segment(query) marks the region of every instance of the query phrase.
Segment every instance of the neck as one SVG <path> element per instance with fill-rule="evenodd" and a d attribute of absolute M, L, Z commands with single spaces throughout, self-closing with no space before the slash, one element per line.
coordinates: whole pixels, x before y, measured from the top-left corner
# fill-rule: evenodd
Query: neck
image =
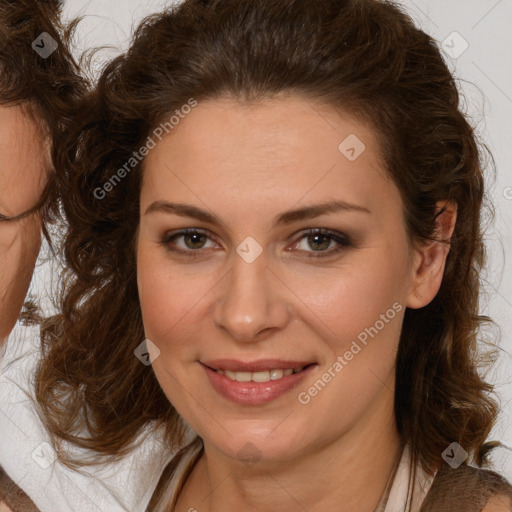
<path fill-rule="evenodd" d="M 396 428 L 393 409 L 393 395 L 388 388 L 383 387 L 382 395 L 373 409 L 366 412 L 365 417 L 340 437 L 308 451 L 290 461 L 268 464 L 262 461 L 249 468 L 241 462 L 226 458 L 206 441 L 203 455 L 188 478 L 174 510 L 179 512 L 197 509 L 204 512 L 232 511 L 236 510 L 286 512 L 293 510 L 306 510 L 310 512 L 374 512 L 381 499 L 402 447 L 400 438 Z"/>

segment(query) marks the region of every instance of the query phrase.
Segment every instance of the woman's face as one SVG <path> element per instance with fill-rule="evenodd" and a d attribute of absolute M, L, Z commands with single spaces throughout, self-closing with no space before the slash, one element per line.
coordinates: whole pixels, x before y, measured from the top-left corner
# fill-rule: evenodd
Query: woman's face
<path fill-rule="evenodd" d="M 41 217 L 38 212 L 17 220 L 7 220 L 21 214 L 32 208 L 38 201 L 46 182 L 46 165 L 47 151 L 39 129 L 33 120 L 27 116 L 20 106 L 10 107 L 0 106 L 0 264 L 0 344 L 7 336 L 16 322 L 28 288 L 41 243 Z"/>
<path fill-rule="evenodd" d="M 399 191 L 386 177 L 374 133 L 363 124 L 294 96 L 250 107 L 229 100 L 200 102 L 147 156 L 141 193 L 141 219 L 138 235 L 138 283 L 146 337 L 155 345 L 153 368 L 164 392 L 188 424 L 206 441 L 228 457 L 256 456 L 268 460 L 288 460 L 316 449 L 357 428 L 365 428 L 371 418 L 392 418 L 395 358 L 404 310 L 413 294 L 415 259 L 409 249 Z M 305 367 L 301 372 L 288 375 L 296 367 Z"/>

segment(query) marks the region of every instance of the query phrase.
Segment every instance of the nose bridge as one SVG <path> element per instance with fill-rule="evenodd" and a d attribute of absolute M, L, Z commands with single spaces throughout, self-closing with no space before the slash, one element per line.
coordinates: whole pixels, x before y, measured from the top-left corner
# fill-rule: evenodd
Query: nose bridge
<path fill-rule="evenodd" d="M 267 258 L 263 252 L 253 260 L 246 258 L 237 251 L 232 257 L 230 270 L 222 288 L 222 292 L 215 305 L 214 319 L 217 326 L 228 331 L 231 336 L 238 341 L 257 341 L 259 333 L 270 328 L 283 327 L 287 319 L 287 309 L 285 304 L 276 288 L 277 284 L 268 266 Z M 242 242 L 238 249 L 247 248 Z"/>

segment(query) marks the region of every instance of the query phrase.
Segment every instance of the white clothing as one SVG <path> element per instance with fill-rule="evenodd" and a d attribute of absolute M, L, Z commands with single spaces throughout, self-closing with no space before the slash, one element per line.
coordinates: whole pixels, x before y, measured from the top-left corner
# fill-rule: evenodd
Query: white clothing
<path fill-rule="evenodd" d="M 39 327 L 17 327 L 8 340 L 6 353 L 0 365 L 0 464 L 8 475 L 32 500 L 41 512 L 141 512 L 145 510 L 163 469 L 172 456 L 161 444 L 160 438 L 154 434 L 143 442 L 135 451 L 121 461 L 109 464 L 104 467 L 93 466 L 80 472 L 73 471 L 54 460 L 54 453 L 49 443 L 49 437 L 37 415 L 34 404 L 25 391 L 34 389 L 30 384 L 39 351 Z"/>

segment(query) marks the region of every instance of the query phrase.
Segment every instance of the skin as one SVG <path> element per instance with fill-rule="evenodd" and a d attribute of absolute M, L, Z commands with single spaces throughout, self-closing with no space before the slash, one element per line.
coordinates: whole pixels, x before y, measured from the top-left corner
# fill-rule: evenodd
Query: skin
<path fill-rule="evenodd" d="M 0 347 L 4 342 L 15 324 L 24 301 L 35 265 L 41 242 L 41 215 L 37 212 L 20 219 L 9 220 L 33 208 L 39 199 L 47 179 L 47 172 L 45 164 L 48 148 L 38 126 L 25 112 L 21 106 L 0 106 L 0 215 L 8 218 L 0 221 Z"/>
<path fill-rule="evenodd" d="M 201 102 L 146 158 L 141 195 L 141 219 L 137 238 L 138 283 L 146 336 L 162 351 L 153 363 L 154 371 L 168 398 L 191 427 L 202 437 L 206 450 L 188 478 L 178 500 L 176 512 L 194 508 L 202 512 L 242 510 L 287 512 L 291 510 L 333 511 L 373 511 L 381 497 L 400 445 L 393 412 L 395 359 L 405 307 L 419 308 L 429 304 L 440 288 L 448 246 L 431 242 L 413 250 L 408 244 L 399 190 L 385 175 L 375 131 L 360 122 L 294 95 L 250 106 L 228 99 Z M 265 405 L 236 405 L 215 392 L 198 361 L 223 357 L 244 360 L 275 358 L 316 361 L 318 366 L 299 387 Z M 350 346 L 359 333 L 376 322 L 396 301 L 404 307 L 307 406 L 298 402 L 297 393 L 308 389 Z M 284 211 L 335 199 L 366 207 L 371 212 L 342 211 L 273 228 L 273 219 Z M 162 211 L 146 212 L 156 200 L 190 204 L 216 215 L 225 225 L 211 223 Z M 338 245 L 333 239 L 313 241 L 303 234 L 307 228 L 323 228 L 351 236 L 355 245 L 323 258 L 308 258 L 308 254 L 330 251 Z M 236 253 L 237 246 L 249 235 L 264 249 L 261 255 L 250 265 Z M 352 163 L 337 148 L 349 134 L 355 134 L 367 147 Z M 439 232 L 449 240 L 457 217 L 454 204 L 447 204 L 447 211 L 438 217 Z M 164 246 L 164 237 L 187 227 L 211 232 L 199 241 L 182 236 Z M 257 448 L 260 459 L 250 467 L 236 455 L 248 441 Z M 200 252 L 195 259 L 171 251 L 167 247 Z"/>
<path fill-rule="evenodd" d="M 512 504 L 510 498 L 497 496 L 490 499 L 488 503 L 481 512 L 510 512 L 512 509 Z"/>
<path fill-rule="evenodd" d="M 15 218 L 31 209 L 39 200 L 47 179 L 47 168 L 45 164 L 47 160 L 49 147 L 40 129 L 22 106 L 0 106 L 0 216 L 0 302 L 0 351 L 3 347 L 7 337 L 14 326 L 22 307 L 30 282 L 41 244 L 42 219 L 39 211 L 20 218 Z M 4 502 L 0 502 L 0 512 L 13 512 Z"/>

